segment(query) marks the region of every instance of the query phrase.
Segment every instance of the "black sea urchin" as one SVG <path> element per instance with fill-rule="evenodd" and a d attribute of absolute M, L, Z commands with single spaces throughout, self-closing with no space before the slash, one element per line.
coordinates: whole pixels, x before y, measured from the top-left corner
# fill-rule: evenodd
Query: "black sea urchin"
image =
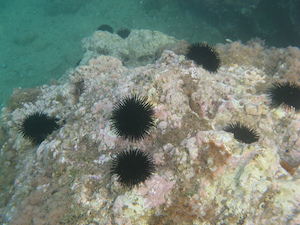
<path fill-rule="evenodd" d="M 46 114 L 42 112 L 35 112 L 25 118 L 21 126 L 20 131 L 23 137 L 30 139 L 31 141 L 34 145 L 38 145 L 43 141 L 45 140 L 48 135 L 49 135 L 55 130 L 59 128 L 59 126 L 57 123 L 58 119 L 54 117 L 51 117 Z"/>
<path fill-rule="evenodd" d="M 267 93 L 271 101 L 271 106 L 276 108 L 280 106 L 281 105 L 286 108 L 292 108 L 299 112 L 300 108 L 300 87 L 297 83 L 293 82 L 282 82 L 280 83 L 274 83 L 272 87 L 268 89 Z"/>
<path fill-rule="evenodd" d="M 218 52 L 217 52 L 209 45 L 205 43 L 195 43 L 190 46 L 186 55 L 187 58 L 194 61 L 197 65 L 201 65 L 204 69 L 209 71 L 210 72 L 216 73 L 219 68 L 221 63 Z"/>
<path fill-rule="evenodd" d="M 118 35 L 124 39 L 128 37 L 131 32 L 129 29 L 125 28 L 120 28 L 117 32 Z"/>
<path fill-rule="evenodd" d="M 250 144 L 259 140 L 259 135 L 256 130 L 255 130 L 237 122 L 237 123 L 226 126 L 224 130 L 227 132 L 230 132 L 234 134 L 234 138 L 240 142 L 247 143 L 245 144 Z"/>
<path fill-rule="evenodd" d="M 115 105 L 110 118 L 111 125 L 112 129 L 117 135 L 130 140 L 130 141 L 142 139 L 145 135 L 149 133 L 150 128 L 154 126 L 154 112 L 153 105 L 149 102 L 148 102 L 146 98 L 135 95 L 131 97 L 129 95 Z"/>
<path fill-rule="evenodd" d="M 117 155 L 116 159 L 113 160 L 110 172 L 113 176 L 115 173 L 118 177 L 118 181 L 123 185 L 131 188 L 145 181 L 152 176 L 153 172 L 155 171 L 155 167 L 153 159 L 150 155 L 142 151 L 136 149 L 134 150 L 126 150 L 122 152 Z"/>
<path fill-rule="evenodd" d="M 111 32 L 109 33 L 113 33 L 113 29 L 110 25 L 104 24 L 100 26 L 99 26 L 97 30 L 106 31 Z"/>

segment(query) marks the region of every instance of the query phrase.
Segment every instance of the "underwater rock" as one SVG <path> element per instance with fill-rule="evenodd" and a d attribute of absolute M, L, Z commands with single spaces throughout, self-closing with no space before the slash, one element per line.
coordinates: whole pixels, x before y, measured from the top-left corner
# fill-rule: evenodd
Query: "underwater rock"
<path fill-rule="evenodd" d="M 123 64 L 129 67 L 145 65 L 154 62 L 158 58 L 157 54 L 162 53 L 162 48 L 170 48 L 170 45 L 178 46 L 179 41 L 172 37 L 166 35 L 158 31 L 142 30 L 132 30 L 129 37 L 124 39 L 117 34 L 113 34 L 108 32 L 102 31 L 95 31 L 90 37 L 83 39 L 82 44 L 83 48 L 86 52 L 83 58 L 83 63 L 89 61 L 93 57 L 99 55 L 107 55 L 115 57 L 121 60 Z"/>
<path fill-rule="evenodd" d="M 166 49 L 155 63 L 127 69 L 118 58 L 101 54 L 89 60 L 86 65 L 80 65 L 63 78 L 61 84 L 41 86 L 35 97 L 25 98 L 32 100 L 15 105 L 14 109 L 3 108 L 1 118 L 1 132 L 7 134 L 1 149 L 3 153 L 15 151 L 17 159 L 15 180 L 11 183 L 5 183 L 10 197 L 5 206 L 1 207 L 2 218 L 12 224 L 17 224 L 21 221 L 41 221 L 48 222 L 55 218 L 54 223 L 79 224 L 93 223 L 106 224 L 183 224 L 187 222 L 193 224 L 215 223 L 234 224 L 287 224 L 289 220 L 299 224 L 300 218 L 295 212 L 300 202 L 300 186 L 299 177 L 299 161 L 298 142 L 300 115 L 286 109 L 269 110 L 269 97 L 259 88 L 270 80 L 266 73 L 258 68 L 247 65 L 241 66 L 237 65 L 221 66 L 217 73 L 211 74 L 184 57 Z M 133 143 L 118 137 L 111 131 L 109 120 L 115 102 L 131 94 L 139 94 L 147 97 L 154 107 L 156 128 L 151 129 L 150 135 L 139 141 Z M 116 155 L 122 151 L 130 148 L 137 148 L 152 155 L 156 169 L 152 177 L 143 184 L 133 188 L 122 187 L 115 176 L 109 176 L 110 164 Z M 36 111 L 40 111 L 61 118 L 64 122 L 60 129 L 55 131 L 44 140 L 37 149 L 17 131 L 26 115 Z M 102 48 L 112 51 L 106 54 L 119 54 L 117 48 L 122 41 L 124 50 L 132 37 L 148 46 L 142 49 L 142 44 L 137 44 L 136 54 L 143 56 L 147 48 L 153 55 L 160 44 L 158 39 L 142 41 L 134 30 L 126 40 L 105 32 L 96 31 L 93 36 L 85 40 L 87 49 L 95 51 Z M 223 131 L 225 124 L 239 122 L 256 128 L 261 137 L 258 142 L 247 144 L 241 143 L 234 139 L 233 134 Z M 119 42 L 112 47 L 104 46 L 100 37 Z M 74 89 L 74 84 L 82 80 L 80 95 Z M 294 146 L 290 152 L 283 152 L 287 146 Z M 166 37 L 160 41 L 166 42 L 174 39 Z M 94 38 L 100 42 L 90 40 Z"/>

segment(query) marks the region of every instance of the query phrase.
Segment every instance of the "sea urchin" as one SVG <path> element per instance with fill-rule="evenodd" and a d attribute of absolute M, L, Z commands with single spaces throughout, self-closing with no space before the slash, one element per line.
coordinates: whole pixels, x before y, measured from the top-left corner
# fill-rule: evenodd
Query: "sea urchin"
<path fill-rule="evenodd" d="M 118 35 L 124 39 L 128 37 L 131 32 L 130 29 L 124 28 L 120 28 L 117 32 Z"/>
<path fill-rule="evenodd" d="M 112 129 L 117 135 L 130 140 L 130 141 L 142 139 L 147 134 L 149 134 L 149 130 L 154 126 L 154 112 L 153 105 L 144 97 L 134 95 L 133 97 L 128 96 L 123 99 L 116 104 L 112 112 L 110 119 Z"/>
<path fill-rule="evenodd" d="M 219 68 L 221 63 L 220 60 L 218 52 L 217 52 L 209 45 L 205 43 L 195 43 L 190 46 L 186 55 L 187 59 L 193 60 L 197 65 L 201 65 L 204 69 L 209 71 L 210 72 L 216 73 Z"/>
<path fill-rule="evenodd" d="M 118 154 L 116 158 L 113 160 L 110 172 L 112 175 L 116 174 L 119 182 L 123 185 L 131 188 L 145 181 L 152 176 L 153 172 L 155 171 L 155 167 L 154 162 L 152 156 L 138 149 L 132 150 L 126 150 Z"/>
<path fill-rule="evenodd" d="M 110 25 L 104 24 L 100 26 L 99 26 L 97 30 L 106 31 L 111 32 L 109 33 L 113 33 L 114 32 L 112 27 Z"/>
<path fill-rule="evenodd" d="M 300 87 L 297 83 L 293 82 L 290 82 L 286 81 L 288 82 L 275 83 L 272 87 L 268 89 L 267 93 L 271 101 L 271 106 L 276 108 L 280 106 L 281 105 L 286 108 L 292 108 L 299 112 L 300 108 Z"/>
<path fill-rule="evenodd" d="M 234 134 L 234 138 L 240 142 L 247 143 L 245 144 L 250 144 L 259 140 L 259 135 L 256 130 L 253 129 L 249 127 L 238 122 L 237 123 L 231 124 L 226 126 L 224 130 L 227 132 L 230 132 Z"/>
<path fill-rule="evenodd" d="M 55 130 L 59 128 L 59 126 L 57 123 L 58 119 L 54 117 L 51 117 L 46 114 L 42 112 L 36 112 L 32 114 L 27 116 L 26 117 L 21 125 L 20 131 L 23 137 L 30 139 L 30 140 L 34 145 L 38 145 L 43 141 L 45 140 L 48 135 L 49 135 Z"/>

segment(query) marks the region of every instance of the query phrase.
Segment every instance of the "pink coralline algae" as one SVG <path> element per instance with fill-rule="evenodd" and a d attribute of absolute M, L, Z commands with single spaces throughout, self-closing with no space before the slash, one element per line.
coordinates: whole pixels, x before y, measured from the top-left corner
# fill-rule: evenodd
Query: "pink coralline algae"
<path fill-rule="evenodd" d="M 164 196 L 168 196 L 174 187 L 175 183 L 177 183 L 173 180 L 174 181 L 168 181 L 160 176 L 156 175 L 153 178 L 148 181 L 145 182 L 145 187 L 141 187 L 136 190 L 138 194 L 144 197 L 145 198 L 144 207 L 147 208 L 157 207 L 165 203 L 166 203 L 166 197 Z M 168 203 L 170 204 L 170 199 L 168 199 Z M 169 175 L 170 174 L 166 172 L 166 174 L 168 174 Z"/>
<path fill-rule="evenodd" d="M 23 97 L 20 90 L 12 97 L 16 103 L 2 109 L 1 122 L 2 143 L 1 154 L 4 172 L 15 176 L 1 176 L 5 189 L 0 189 L 6 196 L 4 201 L 0 201 L 1 217 L 8 224 L 17 224 L 21 221 L 30 225 L 33 221 L 43 221 L 48 225 L 50 218 L 56 218 L 54 224 L 246 224 L 288 224 L 291 220 L 295 225 L 299 220 L 300 189 L 299 174 L 300 170 L 299 137 L 300 115 L 287 109 L 270 109 L 266 87 L 272 78 L 263 70 L 251 65 L 242 65 L 228 62 L 219 68 L 217 73 L 209 73 L 182 55 L 167 50 L 162 51 L 163 44 L 177 44 L 177 40 L 157 32 L 133 30 L 126 39 L 99 31 L 83 41 L 87 51 L 81 65 L 70 71 L 61 79 L 60 84 L 42 86 L 31 92 L 35 96 Z M 144 139 L 133 142 L 118 137 L 111 129 L 109 120 L 114 104 L 128 95 L 143 95 L 153 104 L 155 125 Z M 151 178 L 133 188 L 122 187 L 115 176 L 110 176 L 111 163 L 120 152 L 130 149 L 139 149 L 154 157 L 155 171 Z M 19 134 L 18 129 L 26 116 L 38 111 L 61 118 L 62 126 L 49 135 L 37 148 Z M 249 144 L 241 143 L 234 139 L 233 134 L 223 131 L 226 124 L 238 122 L 257 128 L 260 135 L 259 141 Z M 143 59 L 148 48 L 142 50 L 143 40 L 144 36 L 146 43 L 155 48 L 151 52 L 151 63 L 143 61 L 143 66 L 133 64 L 134 56 Z M 233 55 L 237 45 L 244 50 L 242 43 L 233 43 L 224 47 L 220 53 L 221 61 L 226 54 Z M 132 44 L 138 41 L 137 48 L 130 53 L 124 43 Z M 126 63 L 117 58 L 123 53 L 131 56 Z M 104 50 L 111 53 L 115 57 L 99 54 Z M 245 53 L 253 47 L 247 45 Z M 49 209 L 45 216 L 44 208 Z M 164 38 L 162 45 L 159 37 Z M 126 68 L 123 64 L 132 66 Z"/>

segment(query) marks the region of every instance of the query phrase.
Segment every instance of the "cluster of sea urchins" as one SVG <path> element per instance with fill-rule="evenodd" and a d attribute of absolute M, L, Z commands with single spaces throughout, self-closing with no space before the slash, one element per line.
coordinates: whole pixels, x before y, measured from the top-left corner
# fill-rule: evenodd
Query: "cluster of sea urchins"
<path fill-rule="evenodd" d="M 296 82 L 283 81 L 285 82 L 275 83 L 268 89 L 267 94 L 269 98 L 271 103 L 270 102 L 271 107 L 276 108 L 281 106 L 286 109 L 290 109 L 296 111 L 294 112 L 299 112 L 300 108 L 300 87 Z M 238 122 L 227 125 L 224 130 L 233 133 L 235 139 L 241 142 L 249 144 L 255 142 L 259 141 L 259 136 L 258 132 L 254 129 L 246 125 L 245 125 Z"/>
<path fill-rule="evenodd" d="M 300 87 L 296 82 L 286 82 L 276 83 L 272 85 L 272 87 L 268 89 L 267 93 L 269 98 L 271 102 L 271 107 L 277 107 L 282 106 L 283 108 L 292 109 L 296 111 L 300 111 Z M 203 67 L 206 70 L 213 73 L 216 73 L 220 67 L 221 63 L 219 55 L 217 51 L 212 47 L 206 43 L 196 43 L 189 46 L 186 56 L 187 59 L 192 60 L 198 65 Z M 234 138 L 241 142 L 249 144 L 255 142 L 259 141 L 259 135 L 255 129 L 243 124 L 239 122 L 235 122 L 230 124 L 225 127 L 224 131 L 230 132 L 234 134 Z"/>
<path fill-rule="evenodd" d="M 130 141 L 138 141 L 144 138 L 150 131 L 154 124 L 154 112 L 153 105 L 144 97 L 135 95 L 128 96 L 116 103 L 111 113 L 110 120 L 112 130 L 119 136 Z M 131 188 L 138 185 L 150 178 L 155 170 L 154 162 L 151 155 L 138 149 L 131 149 L 120 152 L 113 161 L 110 174 L 117 175 L 118 181 L 123 185 Z M 43 141 L 55 130 L 59 128 L 58 119 L 50 116 L 43 112 L 35 112 L 25 118 L 21 126 L 20 131 L 23 137 L 28 138 L 34 145 L 38 145 Z M 296 111 L 300 111 L 300 86 L 293 82 L 283 82 L 274 84 L 269 88 L 267 93 L 271 101 L 271 107 L 277 107 L 282 106 L 285 108 L 291 108 Z M 196 64 L 213 73 L 217 72 L 220 66 L 220 61 L 219 54 L 212 47 L 205 43 L 198 43 L 190 45 L 186 55 L 187 59 L 193 60 Z M 259 140 L 259 135 L 256 130 L 239 122 L 228 124 L 223 130 L 233 133 L 235 139 L 243 143 L 250 144 Z M 126 38 L 130 32 L 128 29 L 121 29 L 118 33 L 121 37 Z M 113 32 L 113 29 L 108 25 L 103 25 L 98 29 Z"/>
<path fill-rule="evenodd" d="M 150 130 L 154 125 L 154 112 L 153 105 L 144 97 L 134 95 L 132 96 L 127 96 L 116 104 L 112 111 L 110 119 L 112 130 L 119 136 L 130 141 L 137 141 L 144 138 L 145 136 L 149 134 Z M 123 186 L 127 186 L 131 188 L 143 182 L 153 175 L 155 168 L 154 162 L 151 155 L 138 149 L 132 149 L 130 150 L 126 150 L 118 154 L 114 161 L 113 159 L 111 170 L 111 174 L 115 174 L 118 176 L 118 180 Z M 21 124 L 20 131 L 23 137 L 27 138 L 31 141 L 33 145 L 38 145 L 42 142 L 55 130 L 59 128 L 58 119 L 43 112 L 35 112 L 35 113 L 28 115 Z"/>
<path fill-rule="evenodd" d="M 290 109 L 296 111 L 294 112 L 299 112 L 300 108 L 300 87 L 296 82 L 283 81 L 285 82 L 275 83 L 267 90 L 267 94 L 269 98 L 271 103 L 270 102 L 271 107 L 276 108 L 281 106 L 286 109 Z M 245 125 L 238 122 L 227 125 L 224 130 L 230 132 L 234 134 L 234 138 L 241 142 L 249 144 L 255 142 L 259 140 L 259 135 L 256 130 L 246 125 Z"/>
<path fill-rule="evenodd" d="M 154 112 L 153 105 L 144 97 L 135 95 L 131 96 L 128 96 L 118 102 L 113 109 L 111 115 L 110 119 L 112 130 L 119 136 L 130 141 L 137 141 L 144 138 L 145 136 L 149 134 L 150 129 L 154 126 Z M 147 180 L 153 174 L 155 166 L 151 155 L 138 149 L 133 149 L 131 150 L 126 150 L 118 154 L 116 158 L 113 161 L 111 169 L 111 174 L 116 174 L 118 180 L 123 186 L 127 186 L 131 188 Z"/>

